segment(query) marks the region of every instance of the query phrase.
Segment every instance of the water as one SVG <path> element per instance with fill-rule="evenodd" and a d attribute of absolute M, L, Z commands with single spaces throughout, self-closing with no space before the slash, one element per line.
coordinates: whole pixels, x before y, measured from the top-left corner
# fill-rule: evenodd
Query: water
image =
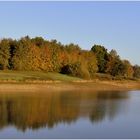
<path fill-rule="evenodd" d="M 33 93 L 0 93 L 0 138 L 68 138 L 118 138 L 140 138 L 140 91 L 122 92 L 87 92 L 77 91 L 71 92 Z"/>

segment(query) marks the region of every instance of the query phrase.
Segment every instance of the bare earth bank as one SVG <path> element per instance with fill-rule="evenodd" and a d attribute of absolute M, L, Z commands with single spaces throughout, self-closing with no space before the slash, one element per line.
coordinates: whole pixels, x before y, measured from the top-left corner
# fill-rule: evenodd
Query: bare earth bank
<path fill-rule="evenodd" d="M 9 82 L 4 82 L 0 84 L 0 92 L 4 91 L 4 92 L 8 91 L 12 92 L 23 91 L 31 92 L 46 91 L 54 91 L 58 90 L 63 91 L 73 90 L 77 90 L 88 91 L 86 90 L 95 91 L 111 91 L 130 90 L 140 90 L 140 82 L 134 81 L 100 81 L 96 80 L 98 81 L 78 81 L 66 83 L 58 81 L 34 81 L 25 83 Z"/>

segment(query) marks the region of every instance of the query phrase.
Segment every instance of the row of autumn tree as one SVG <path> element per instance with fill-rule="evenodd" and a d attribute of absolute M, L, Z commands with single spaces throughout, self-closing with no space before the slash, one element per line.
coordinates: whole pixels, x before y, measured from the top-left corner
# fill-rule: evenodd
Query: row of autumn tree
<path fill-rule="evenodd" d="M 41 37 L 30 38 L 29 35 L 18 40 L 8 39 L 2 39 L 0 42 L 0 69 L 3 70 L 9 69 L 10 70 L 34 71 L 57 72 L 83 78 L 89 79 L 93 77 L 94 77 L 95 73 L 104 73 L 109 74 L 115 77 L 120 76 L 126 78 L 131 78 L 133 77 L 140 78 L 140 66 L 136 65 L 132 66 L 128 60 L 122 60 L 115 50 L 108 51 L 105 47 L 100 45 L 96 45 L 92 46 L 91 50 L 82 50 L 79 46 L 74 44 L 64 45 L 54 40 L 49 41 L 44 39 Z"/>

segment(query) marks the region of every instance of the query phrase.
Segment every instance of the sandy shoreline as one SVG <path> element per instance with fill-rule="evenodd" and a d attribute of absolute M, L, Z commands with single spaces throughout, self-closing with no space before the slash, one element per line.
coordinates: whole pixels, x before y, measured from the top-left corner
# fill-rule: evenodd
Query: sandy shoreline
<path fill-rule="evenodd" d="M 9 91 L 7 92 L 25 91 L 30 92 L 47 91 L 54 91 L 58 90 L 62 91 L 75 90 L 84 90 L 103 91 L 107 91 L 111 90 L 115 91 L 126 90 L 140 90 L 140 82 L 132 81 L 78 81 L 67 83 L 62 82 L 58 81 L 47 81 L 41 82 L 43 81 L 37 82 L 38 81 L 34 82 L 22 83 L 12 82 L 10 83 L 6 82 L 0 83 L 0 92 L 4 92 Z"/>

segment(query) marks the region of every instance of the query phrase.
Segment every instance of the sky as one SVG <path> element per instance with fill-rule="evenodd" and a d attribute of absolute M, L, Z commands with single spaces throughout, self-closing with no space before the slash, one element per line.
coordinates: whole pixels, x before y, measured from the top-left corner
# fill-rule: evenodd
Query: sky
<path fill-rule="evenodd" d="M 18 1 L 12 2 L 4 2 L 0 1 L 0 38 L 11 38 L 18 39 L 27 35 L 31 36 L 29 37 L 41 36 L 45 39 L 52 40 L 50 39 L 55 39 L 59 41 L 64 44 L 74 43 L 79 45 L 82 49 L 90 50 L 93 45 L 97 44 L 105 46 L 108 50 L 115 49 L 121 57 L 123 59 L 128 59 L 133 64 L 140 64 L 140 5 L 140 1 L 130 2 L 123 2 L 119 1 L 117 2 L 113 1 L 108 2 L 98 1 L 100 2 L 90 1 L 89 2 L 83 1 L 79 2 L 73 1 L 70 2 L 66 1 L 60 1 L 62 2 L 54 1 L 50 2 L 44 1 L 40 2 L 26 1 L 22 2 Z"/>

